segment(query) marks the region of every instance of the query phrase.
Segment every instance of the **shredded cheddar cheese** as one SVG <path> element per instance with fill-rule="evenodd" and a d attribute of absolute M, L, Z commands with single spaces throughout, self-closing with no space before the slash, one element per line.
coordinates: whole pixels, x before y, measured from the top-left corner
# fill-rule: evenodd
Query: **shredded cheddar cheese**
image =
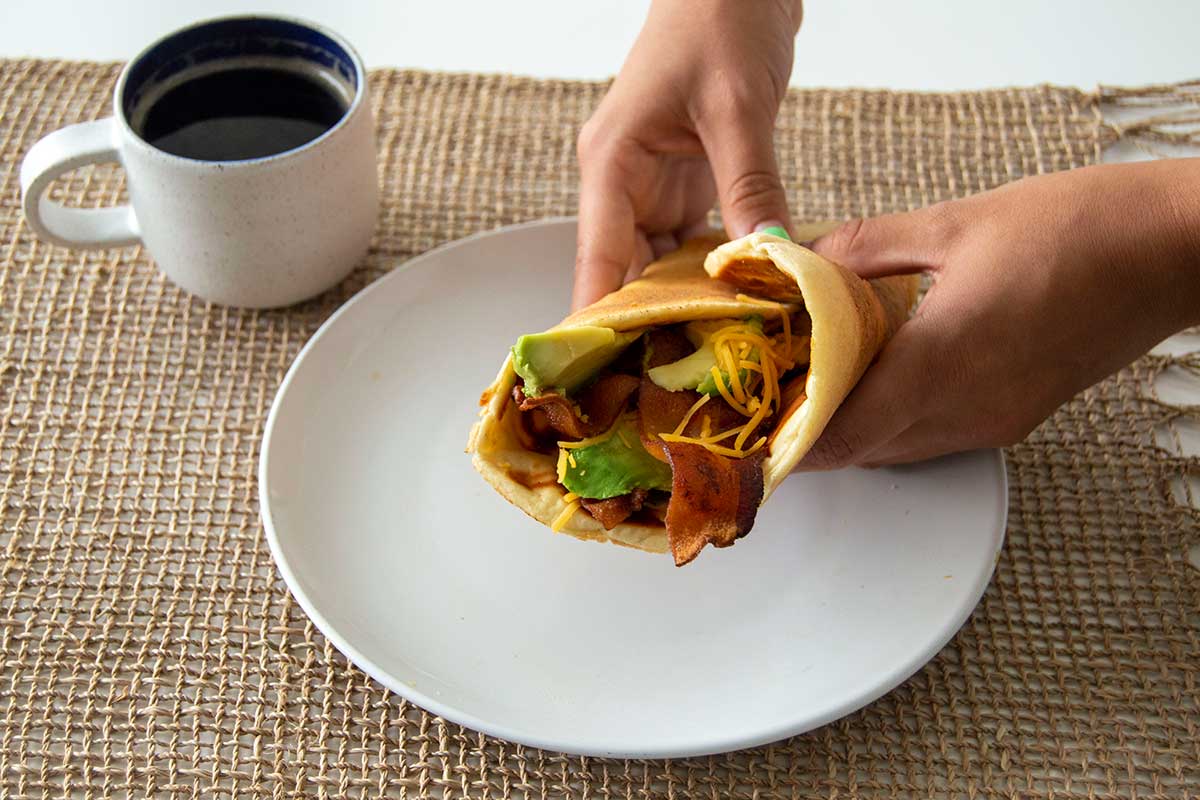
<path fill-rule="evenodd" d="M 569 466 L 573 469 L 577 467 L 577 464 L 573 454 L 568 451 L 563 451 L 567 453 L 567 459 Z"/>
<path fill-rule="evenodd" d="M 784 335 L 783 349 L 785 353 L 791 354 L 792 335 L 791 332 L 790 315 L 788 308 L 784 304 L 752 297 L 739 292 L 734 298 L 739 301 L 751 303 L 774 309 L 779 311 Z"/>
<path fill-rule="evenodd" d="M 744 424 L 714 435 L 714 434 L 702 432 L 699 438 L 673 434 L 662 434 L 662 438 L 667 441 L 676 441 L 703 444 L 714 444 L 737 435 L 743 431 L 745 424 Z"/>
<path fill-rule="evenodd" d="M 694 415 L 703 405 L 709 401 L 710 396 L 704 393 L 693 405 L 685 415 L 675 430 L 673 435 L 680 436 Z"/>
<path fill-rule="evenodd" d="M 703 395 L 682 419 L 674 432 L 659 434 L 663 441 L 697 444 L 717 454 L 737 458 L 748 456 L 767 445 L 767 436 L 750 439 L 769 415 L 781 407 L 782 393 L 779 383 L 780 375 L 795 366 L 792 349 L 802 341 L 793 340 L 787 306 L 738 295 L 738 299 L 750 300 L 780 311 L 782 322 L 781 333 L 770 336 L 745 323 L 735 323 L 716 331 L 711 338 L 717 363 L 709 370 L 717 392 L 728 405 L 747 419 L 746 423 L 714 434 L 705 415 L 699 436 L 684 435 L 684 431 L 696 412 L 711 396 Z M 731 446 L 722 444 L 732 438 Z"/>
<path fill-rule="evenodd" d="M 716 366 L 711 368 L 711 374 L 717 389 L 724 400 L 734 409 L 746 416 L 751 416 L 749 410 L 735 399 L 725 384 L 724 378 L 720 369 Z"/>
<path fill-rule="evenodd" d="M 575 499 L 567 504 L 559 515 L 555 518 L 550 527 L 553 532 L 560 532 L 575 514 L 581 506 L 579 500 Z"/>
<path fill-rule="evenodd" d="M 746 392 L 742 385 L 739 371 L 736 366 L 737 359 L 730 348 L 719 348 L 718 352 L 729 379 L 731 392 L 738 402 L 744 404 L 747 402 L 747 397 Z"/>
<path fill-rule="evenodd" d="M 559 447 L 565 450 L 573 449 L 590 446 L 605 441 L 613 435 L 613 429 L 610 430 L 596 436 L 583 439 L 575 442 L 561 441 L 557 443 Z"/>
<path fill-rule="evenodd" d="M 557 464 L 557 479 L 560 484 L 564 481 L 568 465 L 567 455 L 568 456 L 567 451 L 560 449 Z"/>
<path fill-rule="evenodd" d="M 736 458 L 742 458 L 752 454 L 766 444 L 767 436 L 760 437 L 749 449 L 741 450 L 725 447 L 709 442 L 681 436 L 674 436 L 670 434 L 660 434 L 662 440 L 670 442 L 680 442 L 698 445 L 716 454 Z"/>

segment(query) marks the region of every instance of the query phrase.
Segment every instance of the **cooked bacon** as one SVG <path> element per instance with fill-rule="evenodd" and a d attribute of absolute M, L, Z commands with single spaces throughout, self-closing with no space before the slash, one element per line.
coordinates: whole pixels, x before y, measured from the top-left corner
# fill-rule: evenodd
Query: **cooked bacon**
<path fill-rule="evenodd" d="M 692 561 L 707 544 L 725 548 L 751 530 L 763 495 L 765 448 L 742 459 L 724 457 L 692 443 L 664 443 L 656 434 L 673 431 L 701 395 L 693 391 L 672 392 L 659 387 L 643 374 L 640 379 L 620 371 L 607 374 L 576 395 L 577 405 L 562 395 L 550 391 L 536 398 L 525 396 L 522 386 L 514 387 L 513 396 L 520 411 L 523 432 L 543 445 L 553 445 L 553 437 L 583 439 L 607 431 L 627 405 L 635 390 L 642 442 L 649 453 L 672 466 L 672 491 L 664 516 L 659 506 L 646 506 L 647 491 L 639 489 L 618 497 L 601 500 L 580 498 L 581 506 L 608 530 L 632 518 L 635 522 L 644 516 L 663 521 L 677 567 Z M 645 368 L 675 362 L 695 350 L 678 327 L 652 330 L 645 338 L 650 351 Z M 684 432 L 693 437 L 701 433 L 707 415 L 711 432 L 718 433 L 745 423 L 746 419 L 717 396 L 713 398 L 695 414 Z M 772 417 L 763 421 L 760 430 L 772 428 Z"/>
<path fill-rule="evenodd" d="M 588 436 L 599 435 L 610 429 L 618 417 L 625 409 L 639 385 L 639 379 L 633 375 L 618 373 L 610 373 L 601 377 L 577 394 L 579 406 L 588 419 L 587 426 Z"/>
<path fill-rule="evenodd" d="M 583 508 L 607 530 L 611 530 L 617 525 L 623 522 L 636 512 L 641 510 L 648 494 L 648 490 L 640 489 L 633 489 L 630 493 L 607 499 L 595 500 L 581 498 L 580 502 Z"/>
<path fill-rule="evenodd" d="M 668 462 L 667 454 L 657 434 L 674 431 L 679 422 L 699 397 L 698 393 L 691 391 L 672 392 L 659 386 L 643 373 L 638 390 L 637 406 L 639 411 L 639 428 L 643 445 L 649 453 L 660 461 Z M 677 361 L 691 354 L 696 349 L 678 329 L 664 328 L 650 331 L 645 337 L 648 353 L 646 370 Z"/>
<path fill-rule="evenodd" d="M 762 466 L 766 453 L 764 449 L 742 459 L 732 459 L 715 454 L 700 446 L 686 443 L 664 443 L 673 470 L 672 491 L 666 519 L 667 537 L 677 566 L 683 566 L 695 558 L 707 543 L 720 547 L 730 546 L 752 528 L 763 493 L 764 479 Z"/>
<path fill-rule="evenodd" d="M 530 413 L 521 413 L 515 403 L 506 403 L 501 412 L 501 419 L 514 433 L 521 447 L 526 450 L 546 454 L 556 454 L 558 449 L 555 435 L 547 435 L 550 429 L 543 413 L 537 411 Z"/>
<path fill-rule="evenodd" d="M 682 327 L 669 327 L 652 330 L 645 335 L 647 353 L 645 364 L 646 369 L 653 368 L 674 362 L 692 354 L 696 349 L 682 332 Z"/>
<path fill-rule="evenodd" d="M 608 430 L 626 406 L 639 383 L 635 376 L 617 373 L 611 373 L 603 376 L 577 394 L 577 404 L 557 392 L 546 392 L 537 397 L 526 396 L 522 386 L 514 386 L 513 397 L 520 410 L 527 413 L 532 433 L 538 437 L 546 435 L 551 429 L 564 438 L 581 439 L 598 435 Z"/>
<path fill-rule="evenodd" d="M 544 433 L 552 429 L 564 436 L 580 439 L 585 438 L 584 424 L 574 404 L 564 396 L 555 392 L 546 392 L 537 397 L 526 396 L 522 385 L 513 388 L 513 397 L 520 411 L 525 413 L 531 427 L 535 426 L 540 427 L 545 426 Z"/>
<path fill-rule="evenodd" d="M 638 391 L 638 399 L 639 431 L 643 445 L 649 454 L 661 461 L 669 463 L 663 440 L 657 434 L 673 432 L 683 417 L 699 397 L 698 393 L 691 391 L 672 392 L 658 386 L 647 376 L 643 376 Z"/>
<path fill-rule="evenodd" d="M 664 444 L 657 436 L 661 433 L 673 433 L 682 419 L 700 397 L 699 393 L 691 390 L 671 391 L 659 387 L 647 376 L 643 375 L 638 391 L 639 428 L 643 445 L 649 453 L 661 461 L 669 463 Z M 718 433 L 745 424 L 746 418 L 718 397 L 714 397 L 695 414 L 682 433 L 695 437 L 701 435 L 704 417 L 709 418 L 709 430 Z M 653 349 L 648 368 L 676 360 L 690 354 L 694 349 L 680 333 L 668 330 L 650 332 L 650 342 Z M 769 424 L 769 417 L 760 427 Z"/>

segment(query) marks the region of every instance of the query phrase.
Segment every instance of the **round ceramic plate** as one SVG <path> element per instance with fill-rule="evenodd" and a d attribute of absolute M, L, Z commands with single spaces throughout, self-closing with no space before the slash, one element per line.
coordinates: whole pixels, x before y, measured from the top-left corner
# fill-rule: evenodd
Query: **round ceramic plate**
<path fill-rule="evenodd" d="M 663 557 L 554 534 L 502 499 L 473 469 L 464 449 L 480 396 L 518 335 L 551 327 L 567 310 L 575 245 L 574 221 L 556 220 L 513 227 L 461 240 L 414 259 L 361 292 L 336 313 L 305 346 L 281 386 L 267 423 L 260 466 L 261 509 L 268 541 L 283 576 L 305 612 L 345 655 L 384 685 L 435 714 L 504 739 L 569 753 L 631 757 L 702 755 L 760 744 L 805 731 L 853 711 L 898 685 L 934 655 L 965 621 L 987 584 L 1004 536 L 1007 488 L 999 452 L 977 452 L 903 468 L 791 476 L 762 509 L 752 533 L 727 550 L 709 549 L 682 570 Z"/>

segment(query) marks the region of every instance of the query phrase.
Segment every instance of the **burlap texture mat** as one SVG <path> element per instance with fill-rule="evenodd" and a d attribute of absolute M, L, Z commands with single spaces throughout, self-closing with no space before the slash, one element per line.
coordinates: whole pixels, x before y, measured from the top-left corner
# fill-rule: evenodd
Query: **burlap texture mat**
<path fill-rule="evenodd" d="M 314 329 L 345 299 L 404 259 L 446 241 L 499 225 L 573 212 L 577 196 L 574 136 L 605 90 L 602 84 L 378 70 L 371 77 L 379 134 L 383 211 L 371 256 L 342 286 L 301 307 L 275 312 L 236 311 L 200 303 L 164 281 L 141 249 L 79 253 L 37 242 L 21 218 L 17 172 L 22 155 L 37 138 L 66 124 L 107 115 L 118 66 L 36 61 L 0 61 L 0 720 L 0 797 L 85 796 L 406 796 L 663 798 L 932 797 L 1182 798 L 1200 790 L 1200 575 L 1184 563 L 1187 547 L 1198 542 L 1196 514 L 1172 497 L 1170 482 L 1193 465 L 1154 444 L 1154 428 L 1182 414 L 1156 401 L 1151 382 L 1162 369 L 1198 368 L 1195 358 L 1148 357 L 1069 403 L 1008 456 L 1011 496 L 1008 539 L 992 585 L 967 625 L 932 662 L 904 685 L 867 708 L 809 734 L 753 751 L 670 762 L 611 761 L 564 756 L 500 742 L 435 718 L 382 689 L 335 652 L 294 603 L 270 560 L 258 519 L 256 461 L 267 409 L 285 370 Z M 951 94 L 794 90 L 779 115 L 779 155 L 797 218 L 832 218 L 905 209 L 975 192 L 1022 176 L 1094 163 L 1118 131 L 1099 120 L 1099 94 L 1041 87 Z M 118 169 L 77 172 L 57 189 L 71 203 L 104 206 L 123 196 Z"/>

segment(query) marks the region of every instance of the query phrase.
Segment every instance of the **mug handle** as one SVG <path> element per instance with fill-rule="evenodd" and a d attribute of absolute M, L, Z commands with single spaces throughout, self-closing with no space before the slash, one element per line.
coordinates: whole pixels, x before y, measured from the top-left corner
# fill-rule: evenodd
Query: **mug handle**
<path fill-rule="evenodd" d="M 50 184 L 65 173 L 85 165 L 120 161 L 114 118 L 108 118 L 72 125 L 54 132 L 40 140 L 29 150 L 21 165 L 20 176 L 24 214 L 29 225 L 39 237 L 52 243 L 72 247 L 100 248 L 125 246 L 139 243 L 141 239 L 139 226 L 132 207 L 126 204 L 110 208 L 94 209 L 67 207 L 52 201 L 45 196 Z"/>

